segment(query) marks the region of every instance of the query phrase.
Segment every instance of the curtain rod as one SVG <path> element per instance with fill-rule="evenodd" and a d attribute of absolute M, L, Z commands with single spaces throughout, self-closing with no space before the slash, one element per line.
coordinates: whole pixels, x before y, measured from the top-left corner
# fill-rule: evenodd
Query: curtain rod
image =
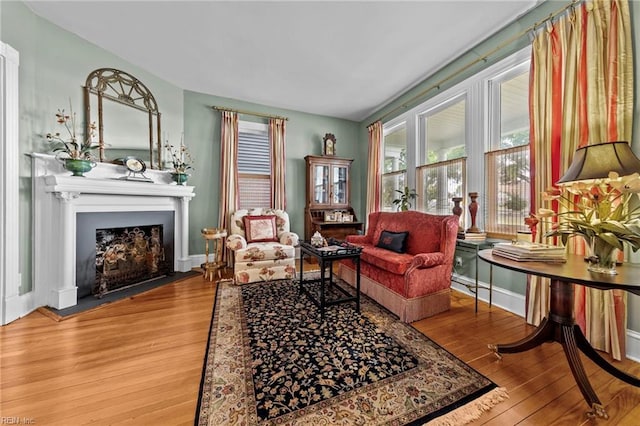
<path fill-rule="evenodd" d="M 558 10 L 552 13 L 546 18 L 533 24 L 513 37 L 502 43 L 495 48 L 446 77 L 415 95 L 407 101 L 384 114 L 379 118 L 366 126 L 369 127 L 378 121 L 381 121 L 393 114 L 402 109 L 408 108 L 411 103 L 422 97 L 434 89 L 438 89 L 442 85 L 460 74 L 479 62 L 486 61 L 488 57 L 530 32 L 535 31 L 536 28 L 564 13 L 569 9 L 573 7 L 577 4 L 582 2 L 585 0 L 572 0 L 569 4 Z"/>
<path fill-rule="evenodd" d="M 242 110 L 228 108 L 215 106 L 211 106 L 211 108 L 212 108 L 219 111 L 226 111 L 235 112 L 241 114 L 251 115 L 260 117 L 269 118 L 282 119 L 286 121 L 288 121 L 288 117 L 285 117 L 273 115 L 254 112 Z"/>

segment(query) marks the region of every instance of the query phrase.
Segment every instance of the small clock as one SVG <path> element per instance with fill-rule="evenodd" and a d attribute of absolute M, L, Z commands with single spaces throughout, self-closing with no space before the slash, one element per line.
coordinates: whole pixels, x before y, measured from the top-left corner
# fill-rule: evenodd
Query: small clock
<path fill-rule="evenodd" d="M 153 182 L 153 180 L 144 175 L 147 167 L 144 161 L 136 157 L 132 156 L 127 156 L 121 160 L 123 165 L 128 169 L 128 175 L 120 177 L 119 179 L 142 182 Z"/>
<path fill-rule="evenodd" d="M 143 160 L 140 159 L 135 157 L 126 157 L 124 160 L 124 164 L 130 172 L 135 173 L 143 173 L 146 169 L 146 165 Z"/>
<path fill-rule="evenodd" d="M 330 133 L 326 133 L 323 139 L 324 144 L 323 149 L 323 155 L 327 156 L 331 156 L 335 155 L 335 149 L 336 139 L 334 135 Z"/>

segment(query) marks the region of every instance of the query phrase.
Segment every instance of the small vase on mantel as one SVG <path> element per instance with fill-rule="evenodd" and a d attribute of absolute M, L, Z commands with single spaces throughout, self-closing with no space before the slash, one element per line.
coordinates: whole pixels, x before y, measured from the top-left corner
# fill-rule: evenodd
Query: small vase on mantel
<path fill-rule="evenodd" d="M 189 175 L 185 173 L 171 173 L 172 179 L 176 184 L 181 185 L 185 185 L 188 179 Z"/>
<path fill-rule="evenodd" d="M 72 172 L 72 176 L 84 177 L 84 173 L 88 172 L 97 165 L 96 163 L 90 160 L 82 159 L 76 159 L 68 158 L 62 160 L 65 169 Z"/>

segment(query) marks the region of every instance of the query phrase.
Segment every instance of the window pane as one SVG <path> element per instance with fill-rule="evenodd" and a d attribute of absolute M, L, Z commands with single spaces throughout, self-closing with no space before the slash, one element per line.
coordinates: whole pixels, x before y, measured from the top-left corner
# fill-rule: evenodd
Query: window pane
<path fill-rule="evenodd" d="M 502 150 L 490 152 L 485 155 L 486 178 L 487 196 L 485 200 L 486 206 L 486 231 L 504 234 L 515 234 L 519 230 L 525 229 L 524 218 L 530 213 L 530 189 L 529 146 L 521 146 Z"/>
<path fill-rule="evenodd" d="M 465 116 L 466 112 L 466 99 L 462 99 L 454 104 L 427 116 L 423 117 L 424 123 L 424 143 L 426 155 L 422 164 L 432 164 L 437 162 L 460 158 L 465 156 L 466 120 Z"/>
<path fill-rule="evenodd" d="M 242 209 L 256 208 L 258 207 L 267 208 L 271 207 L 271 201 L 270 197 L 271 193 L 271 189 L 269 176 L 259 175 L 248 175 L 242 174 L 238 176 L 239 186 L 239 208 Z"/>
<path fill-rule="evenodd" d="M 405 186 L 406 176 L 406 172 L 396 172 L 383 175 L 382 178 L 382 192 L 381 211 L 397 211 L 397 206 L 393 204 L 393 200 L 399 198 L 401 194 L 395 191 L 400 191 L 402 192 Z"/>
<path fill-rule="evenodd" d="M 514 146 L 528 145 L 529 141 L 529 112 L 528 97 L 529 73 L 527 72 L 500 84 L 500 148 L 508 148 Z"/>
<path fill-rule="evenodd" d="M 418 200 L 419 210 L 425 212 L 433 214 L 446 215 L 452 214 L 453 203 L 452 197 L 463 197 L 466 192 L 466 179 L 465 175 L 466 165 L 466 160 L 462 158 L 460 159 L 452 160 L 419 167 L 417 171 L 418 187 Z"/>
<path fill-rule="evenodd" d="M 383 173 L 387 173 L 397 171 L 406 170 L 406 125 L 403 123 L 384 134 L 384 139 L 383 143 L 384 147 L 384 158 Z"/>
<path fill-rule="evenodd" d="M 239 120 L 238 151 L 238 184 L 239 204 L 240 208 L 270 207 L 271 199 L 271 187 L 270 182 L 271 164 L 270 145 L 268 127 L 265 123 L 258 123 Z"/>

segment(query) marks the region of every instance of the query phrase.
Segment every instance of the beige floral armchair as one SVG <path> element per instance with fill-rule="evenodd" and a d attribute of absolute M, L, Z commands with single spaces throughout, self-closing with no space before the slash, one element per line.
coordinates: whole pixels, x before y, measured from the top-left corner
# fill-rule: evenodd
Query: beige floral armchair
<path fill-rule="evenodd" d="M 299 237 L 296 233 L 290 232 L 290 223 L 288 214 L 284 210 L 255 208 L 239 210 L 231 214 L 229 233 L 226 244 L 228 249 L 233 253 L 234 279 L 237 284 L 295 278 L 296 273 L 295 262 L 295 248 L 298 244 Z"/>

